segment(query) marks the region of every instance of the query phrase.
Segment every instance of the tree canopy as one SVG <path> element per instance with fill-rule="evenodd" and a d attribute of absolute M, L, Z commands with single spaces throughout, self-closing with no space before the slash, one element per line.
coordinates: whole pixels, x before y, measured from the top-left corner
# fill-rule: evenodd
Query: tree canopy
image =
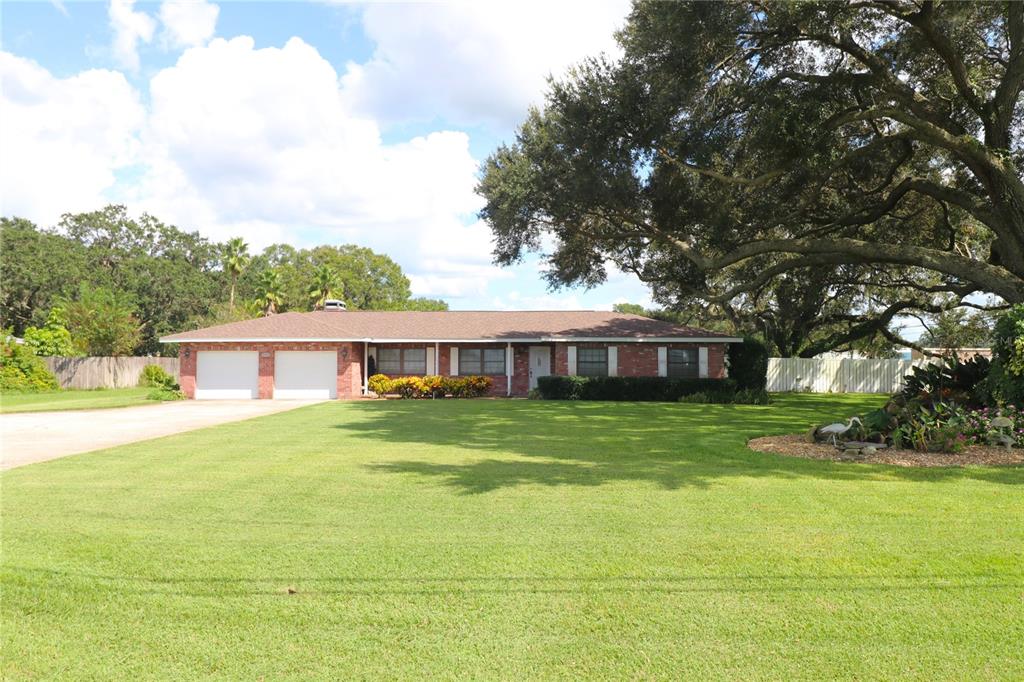
<path fill-rule="evenodd" d="M 411 297 L 410 283 L 397 263 L 385 255 L 354 245 L 323 245 L 304 250 L 280 243 L 251 256 L 242 238 L 221 244 L 165 223 L 152 216 L 132 217 L 124 206 L 111 205 L 97 211 L 64 215 L 56 227 L 44 230 L 21 218 L 0 218 L 0 252 L 3 256 L 0 284 L 0 325 L 22 335 L 28 327 L 44 328 L 55 307 L 61 307 L 64 314 L 74 313 L 74 322 L 67 320 L 71 333 L 101 338 L 92 321 L 105 319 L 125 321 L 116 339 L 93 342 L 76 338 L 85 351 L 151 354 L 176 351 L 158 342 L 160 336 L 182 330 L 291 310 L 312 310 L 310 292 L 317 268 L 327 267 L 336 273 L 338 288 L 331 293 L 345 299 L 350 309 L 448 309 L 444 301 Z M 127 317 L 133 318 L 137 334 L 129 335 Z M 232 290 L 236 299 L 233 307 L 230 301 Z"/>
<path fill-rule="evenodd" d="M 888 327 L 896 316 L 914 313 L 936 314 L 991 293 L 1006 302 L 1024 301 L 1024 118 L 1024 3 L 942 3 L 889 0 L 841 2 L 655 2 L 637 1 L 621 34 L 622 59 L 591 58 L 551 85 L 544 107 L 530 112 L 513 144 L 500 147 L 486 162 L 479 190 L 486 200 L 482 215 L 496 235 L 496 262 L 508 265 L 552 242 L 547 273 L 552 285 L 599 284 L 610 265 L 637 275 L 664 305 L 713 304 L 738 317 L 794 305 L 833 328 L 821 344 L 805 338 L 790 344 L 797 355 L 880 335 L 901 343 Z M 801 304 L 798 295 L 821 299 Z"/>

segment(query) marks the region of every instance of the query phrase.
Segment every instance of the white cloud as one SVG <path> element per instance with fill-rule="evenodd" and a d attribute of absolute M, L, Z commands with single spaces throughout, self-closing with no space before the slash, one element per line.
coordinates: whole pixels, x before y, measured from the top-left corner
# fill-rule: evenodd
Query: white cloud
<path fill-rule="evenodd" d="M 203 0 L 166 0 L 160 4 L 159 14 L 160 20 L 164 27 L 161 40 L 169 47 L 192 47 L 202 45 L 209 41 L 214 35 L 220 7 Z"/>
<path fill-rule="evenodd" d="M 490 275 L 490 230 L 472 218 L 482 203 L 474 191 L 478 165 L 469 152 L 467 134 L 443 130 L 396 144 L 383 144 L 377 122 L 353 113 L 342 97 L 336 71 L 313 47 L 295 37 L 280 48 L 256 49 L 252 38 L 240 37 L 186 50 L 174 65 L 157 73 L 150 82 L 151 112 L 143 139 L 146 173 L 131 204 L 178 224 L 194 226 L 218 240 L 241 233 L 257 248 L 288 234 L 314 234 L 317 242 L 357 242 L 390 254 L 413 276 L 418 294 L 428 295 L 473 290 L 471 281 L 485 272 Z"/>
<path fill-rule="evenodd" d="M 359 111 L 369 112 L 383 121 L 432 120 L 436 118 L 474 125 L 487 121 L 498 126 L 512 126 L 522 119 L 530 103 L 539 103 L 548 75 L 560 75 L 567 67 L 601 51 L 618 54 L 612 33 L 621 25 L 629 9 L 629 0 L 609 0 L 553 2 L 463 2 L 407 4 L 389 3 L 371 4 L 364 8 L 362 18 L 365 33 L 377 44 L 373 58 L 363 64 L 350 63 L 342 80 L 347 97 Z"/>
<path fill-rule="evenodd" d="M 0 51 L 0 80 L 3 84 L 0 101 L 4 124 L 0 125 L 0 148 L 4 157 L 0 167 L 0 195 L 3 215 L 19 215 L 47 225 L 53 224 L 63 212 L 94 210 L 105 203 L 104 192 L 116 183 L 115 169 L 133 164 L 138 152 L 137 134 L 143 124 L 145 113 L 137 94 L 121 73 L 104 70 L 90 70 L 65 79 L 58 79 L 34 62 Z"/>
<path fill-rule="evenodd" d="M 146 13 L 133 10 L 135 0 L 111 0 L 108 9 L 109 22 L 114 34 L 112 50 L 115 61 L 124 68 L 134 72 L 139 70 L 138 42 L 148 43 L 152 40 L 156 25 L 155 20 Z"/>

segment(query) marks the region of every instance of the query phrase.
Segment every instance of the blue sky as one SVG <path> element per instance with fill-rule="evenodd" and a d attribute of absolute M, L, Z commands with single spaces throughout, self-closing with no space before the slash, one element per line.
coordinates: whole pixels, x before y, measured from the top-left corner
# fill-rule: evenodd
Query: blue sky
<path fill-rule="evenodd" d="M 62 212 L 90 210 L 113 200 L 218 240 L 241 234 L 256 250 L 276 241 L 306 246 L 322 243 L 358 243 L 393 256 L 411 278 L 415 294 L 445 298 L 456 309 L 533 308 L 606 308 L 619 301 L 649 302 L 647 289 L 630 276 L 613 272 L 607 284 L 592 290 L 547 291 L 539 258 L 510 269 L 491 265 L 489 230 L 475 217 L 482 201 L 473 192 L 480 164 L 499 143 L 510 140 L 530 105 L 542 101 L 547 74 L 558 74 L 587 55 L 616 50 L 612 35 L 628 11 L 627 2 L 491 2 L 380 4 L 172 1 L 115 2 L 3 2 L 0 20 L 4 163 L 0 172 L 1 211 L 51 226 Z"/>

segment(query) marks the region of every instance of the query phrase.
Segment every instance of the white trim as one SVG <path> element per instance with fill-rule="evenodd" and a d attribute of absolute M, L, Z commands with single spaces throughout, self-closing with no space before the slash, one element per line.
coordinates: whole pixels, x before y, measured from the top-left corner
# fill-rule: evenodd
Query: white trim
<path fill-rule="evenodd" d="M 709 371 L 708 348 L 702 346 L 698 348 L 698 358 L 699 378 L 708 378 Z"/>
<path fill-rule="evenodd" d="M 663 377 L 667 377 L 668 373 L 668 358 L 667 353 L 668 349 L 664 346 L 657 347 L 658 369 L 658 376 Z"/>
<path fill-rule="evenodd" d="M 361 370 L 362 382 L 361 393 L 366 396 L 368 392 L 368 368 L 369 346 L 365 342 L 363 345 L 364 350 L 363 357 L 363 362 Z"/>
<path fill-rule="evenodd" d="M 429 376 L 437 374 L 435 364 L 435 359 L 434 348 L 430 346 L 425 347 L 426 369 L 425 375 Z"/>
<path fill-rule="evenodd" d="M 506 392 L 507 396 L 511 396 L 512 381 L 513 373 L 513 361 L 514 361 L 512 344 L 509 342 L 506 347 L 506 380 L 507 390 Z"/>
<path fill-rule="evenodd" d="M 567 373 L 569 376 L 573 376 L 577 374 L 577 352 L 576 346 L 568 346 L 567 351 Z"/>
<path fill-rule="evenodd" d="M 350 342 L 377 343 L 423 343 L 427 342 L 440 343 L 496 343 L 579 342 L 612 343 L 739 343 L 743 339 L 735 337 L 551 337 L 496 338 L 459 339 L 405 338 L 238 338 L 172 339 L 165 337 L 158 339 L 162 343 L 292 343 L 296 342 L 323 343 Z"/>
<path fill-rule="evenodd" d="M 450 347 L 449 359 L 450 363 L 449 372 L 450 376 L 459 376 L 459 350 L 457 346 Z"/>
<path fill-rule="evenodd" d="M 609 345 L 607 348 L 607 360 L 608 376 L 614 377 L 618 375 L 617 346 L 613 345 Z"/>

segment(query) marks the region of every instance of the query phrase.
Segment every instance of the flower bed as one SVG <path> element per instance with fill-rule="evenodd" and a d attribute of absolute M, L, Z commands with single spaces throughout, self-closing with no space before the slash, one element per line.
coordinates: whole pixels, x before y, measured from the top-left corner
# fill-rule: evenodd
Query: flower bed
<path fill-rule="evenodd" d="M 881 449 L 869 454 L 849 455 L 829 444 L 808 442 L 805 436 L 795 434 L 757 438 L 748 441 L 748 447 L 753 451 L 817 460 L 848 461 L 909 467 L 994 466 L 1024 465 L 1024 449 L 974 445 L 966 446 L 956 453 L 943 453 L 891 448 Z"/>

